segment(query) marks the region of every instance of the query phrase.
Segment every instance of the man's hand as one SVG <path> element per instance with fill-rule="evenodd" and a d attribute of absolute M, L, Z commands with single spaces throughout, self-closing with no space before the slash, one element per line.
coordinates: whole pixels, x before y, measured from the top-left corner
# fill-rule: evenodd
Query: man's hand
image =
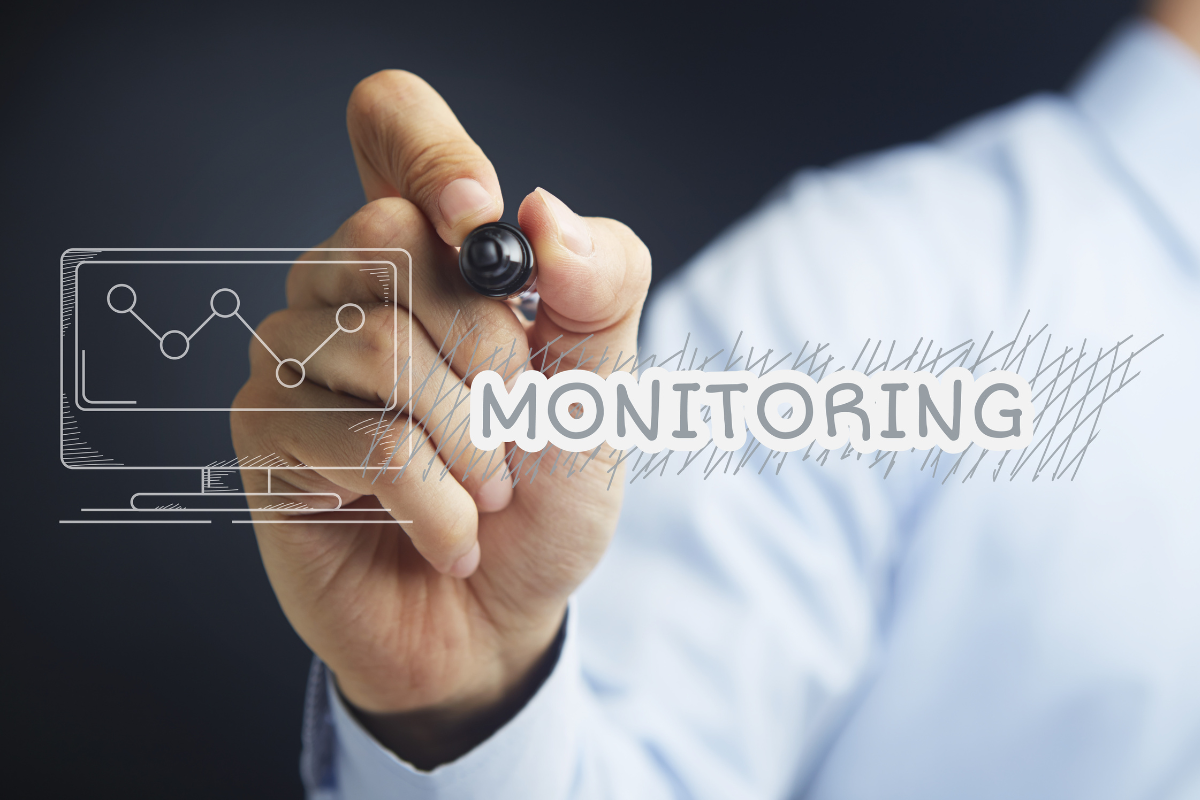
<path fill-rule="evenodd" d="M 417 431 L 412 469 L 375 479 L 377 471 L 298 469 L 274 472 L 272 490 L 339 494 L 344 508 L 381 509 L 409 523 L 275 524 L 285 513 L 255 510 L 255 528 L 266 571 L 290 623 L 335 674 L 338 686 L 366 726 L 402 757 L 426 768 L 451 759 L 483 740 L 527 698 L 562 620 L 568 596 L 597 563 L 616 525 L 621 499 L 621 475 L 611 482 L 604 451 L 583 472 L 547 468 L 557 454 L 547 451 L 535 480 L 523 474 L 515 488 L 503 469 L 485 483 L 469 451 L 450 460 L 451 479 L 437 480 L 444 464 L 436 449 L 467 413 L 465 402 L 447 424 Z M 551 343 L 542 367 L 586 338 L 582 368 L 594 368 L 607 347 L 606 375 L 619 352 L 635 353 L 638 322 L 650 278 L 650 254 L 630 229 L 612 220 L 580 217 L 541 188 L 524 198 L 518 218 L 536 253 L 541 304 L 534 324 L 522 324 L 506 303 L 473 294 L 458 273 L 456 247 L 472 228 L 501 217 L 502 199 L 496 171 L 435 90 L 411 74 L 388 70 L 360 82 L 349 101 L 348 128 L 368 203 L 323 246 L 335 248 L 406 248 L 413 257 L 412 293 L 403 285 L 387 301 L 355 265 L 320 264 L 321 253 L 311 253 L 294 266 L 287 283 L 288 308 L 266 319 L 258 333 L 277 352 L 309 352 L 324 338 L 336 308 L 351 301 L 365 308 L 363 334 L 333 337 L 306 365 L 305 381 L 287 390 L 275 379 L 276 362 L 256 340 L 251 343 L 251 377 L 235 401 L 235 408 L 345 407 L 348 412 L 233 412 L 233 439 L 239 457 L 273 453 L 294 465 L 357 465 L 367 457 L 371 439 L 348 428 L 382 407 L 393 390 L 392 356 L 396 345 L 406 354 L 408 341 L 392 342 L 392 301 L 412 311 L 413 375 L 468 386 L 481 354 L 516 343 L 517 360 Z M 420 393 L 408 408 L 407 381 L 400 381 L 398 407 L 442 423 L 446 415 L 430 407 L 436 392 Z M 437 348 L 474 326 L 481 342 L 440 359 Z M 266 492 L 265 473 L 245 471 L 247 492 Z M 302 519 L 342 523 L 361 515 L 330 512 Z M 575 368 L 582 346 L 572 352 L 561 368 Z"/>

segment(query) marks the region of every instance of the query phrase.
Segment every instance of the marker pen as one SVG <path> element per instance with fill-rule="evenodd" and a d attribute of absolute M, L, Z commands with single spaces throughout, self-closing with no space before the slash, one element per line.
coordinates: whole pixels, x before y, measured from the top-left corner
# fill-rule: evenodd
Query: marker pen
<path fill-rule="evenodd" d="M 532 290 L 536 279 L 536 266 L 531 245 L 518 227 L 504 222 L 495 222 L 482 225 L 468 234 L 460 249 L 459 265 L 462 276 L 473 290 L 486 297 L 509 298 Z"/>

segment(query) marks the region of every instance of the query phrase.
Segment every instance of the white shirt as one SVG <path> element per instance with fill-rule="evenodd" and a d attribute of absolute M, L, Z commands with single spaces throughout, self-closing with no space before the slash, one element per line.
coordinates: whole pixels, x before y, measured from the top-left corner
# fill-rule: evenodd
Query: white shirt
<path fill-rule="evenodd" d="M 421 773 L 380 746 L 347 713 L 318 663 L 310 690 L 303 767 L 312 798 L 922 798 L 1200 798 L 1200 379 L 1200 60 L 1162 30 L 1144 21 L 1121 30 L 1069 94 L 1036 96 L 972 121 L 937 140 L 797 175 L 662 287 L 646 314 L 643 349 L 667 357 L 688 341 L 701 357 L 739 343 L 780 354 L 825 342 L 836 366 L 850 367 L 867 337 L 910 351 L 919 339 L 946 348 L 996 332 L 988 350 L 1013 337 L 1028 311 L 1020 343 L 1046 325 L 1019 370 L 1025 377 L 1069 347 L 1063 386 L 1126 336 L 1116 362 L 1152 341 L 1108 389 L 1140 372 L 1051 459 L 1038 452 L 1011 481 L 1016 451 L 993 481 L 998 456 L 988 455 L 965 483 L 977 449 L 947 478 L 956 456 L 921 470 L 923 453 L 903 453 L 886 479 L 872 456 L 802 460 L 799 451 L 757 473 L 764 454 L 704 477 L 707 454 L 678 476 L 679 453 L 659 477 L 634 473 L 612 549 L 572 601 L 560 659 L 530 704 L 489 740 L 453 763 Z M 1093 372 L 1103 378 L 1115 363 L 1111 356 Z"/>

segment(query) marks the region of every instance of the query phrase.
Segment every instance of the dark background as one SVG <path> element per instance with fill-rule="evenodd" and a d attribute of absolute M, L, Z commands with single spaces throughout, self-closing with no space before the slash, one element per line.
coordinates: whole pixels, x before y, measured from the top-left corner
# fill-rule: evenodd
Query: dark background
<path fill-rule="evenodd" d="M 391 3 L 149 5 L 122 9 L 77 2 L 47 3 L 21 17 L 6 9 L 0 85 L 6 304 L 7 508 L 0 562 L 0 699 L 5 786 L 26 796 L 92 795 L 297 797 L 300 717 L 309 653 L 287 625 L 265 579 L 250 532 L 233 526 L 64 526 L 85 507 L 121 505 L 133 490 L 194 490 L 195 478 L 69 472 L 57 461 L 58 257 L 66 247 L 307 246 L 319 243 L 363 201 L 344 129 L 344 104 L 357 80 L 383 67 L 404 67 L 421 75 L 443 94 L 498 169 L 511 217 L 524 194 L 542 184 L 583 214 L 612 216 L 631 224 L 654 253 L 656 281 L 680 264 L 793 169 L 929 135 L 964 117 L 1034 91 L 1062 88 L 1110 28 L 1134 9 L 1129 0 L 932 0 L 793 3 L 785 10 L 740 3 L 659 9 L 646 4 Z"/>

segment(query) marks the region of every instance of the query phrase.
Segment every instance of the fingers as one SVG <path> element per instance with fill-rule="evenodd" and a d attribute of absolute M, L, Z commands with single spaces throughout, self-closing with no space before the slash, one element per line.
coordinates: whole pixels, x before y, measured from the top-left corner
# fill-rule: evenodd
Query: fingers
<path fill-rule="evenodd" d="M 550 347 L 552 354 L 560 354 L 572 349 L 560 368 L 575 368 L 580 348 L 586 347 L 588 358 L 579 366 L 595 369 L 606 347 L 609 360 L 623 352 L 627 358 L 636 351 L 637 324 L 649 285 L 651 261 L 648 249 L 628 227 L 609 219 L 579 217 L 551 193 L 539 188 L 525 198 L 519 212 L 520 226 L 532 243 L 538 264 L 537 288 L 542 300 L 530 339 L 534 350 L 558 338 Z"/>
<path fill-rule="evenodd" d="M 323 245 L 336 250 L 325 254 L 330 260 L 395 259 L 395 254 L 352 252 L 349 248 L 405 247 L 412 257 L 413 271 L 410 293 L 405 264 L 401 264 L 397 284 L 385 286 L 370 269 L 357 264 L 330 264 L 309 256 L 295 265 L 288 277 L 288 299 L 290 308 L 337 308 L 350 301 L 362 305 L 394 302 L 411 310 L 437 348 L 443 348 L 456 372 L 470 383 L 480 363 L 494 357 L 494 369 L 511 356 L 510 365 L 519 362 L 529 350 L 523 326 L 505 303 L 481 296 L 470 290 L 458 271 L 456 250 L 433 237 L 429 224 L 414 204 L 399 198 L 386 198 L 371 202 L 353 216 Z"/>
<path fill-rule="evenodd" d="M 290 391 L 252 378 L 235 400 L 235 408 L 269 408 L 306 407 L 347 408 L 346 412 L 234 412 L 232 417 L 235 446 L 240 455 L 251 457 L 260 451 L 273 453 L 282 460 L 306 467 L 276 471 L 279 480 L 305 492 L 330 491 L 331 486 L 348 502 L 362 495 L 373 495 L 401 526 L 423 557 L 440 572 L 464 578 L 473 572 L 479 561 L 477 506 L 460 482 L 447 476 L 446 466 L 425 432 L 402 415 L 389 414 L 381 425 L 379 410 L 353 398 L 336 395 L 307 381 Z M 259 528 L 270 524 L 270 519 L 259 514 Z"/>
<path fill-rule="evenodd" d="M 405 71 L 385 70 L 366 78 L 355 87 L 347 108 L 347 123 L 354 155 L 368 200 L 400 195 L 416 204 L 431 222 L 443 241 L 457 246 L 474 226 L 500 219 L 503 208 L 500 186 L 495 170 L 482 151 L 467 134 L 445 101 L 422 79 Z"/>
<path fill-rule="evenodd" d="M 405 341 L 397 341 L 395 306 L 377 304 L 358 311 L 350 308 L 341 313 L 352 332 L 326 338 L 326 331 L 333 329 L 334 308 L 291 309 L 274 313 L 259 326 L 258 335 L 277 352 L 310 352 L 303 365 L 305 380 L 336 393 L 347 394 L 413 416 L 431 438 L 448 470 L 470 492 L 481 512 L 499 511 L 509 502 L 511 483 L 488 481 L 501 456 L 475 449 L 469 437 L 469 388 L 442 358 L 420 324 L 414 323 L 412 333 L 412 361 L 402 365 L 395 357 L 399 345 L 406 350 Z M 278 363 L 256 342 L 250 346 L 253 369 L 257 378 L 268 380 Z M 292 406 L 303 396 L 288 390 L 280 393 L 279 401 Z M 280 380 L 288 386 L 297 383 L 301 377 L 293 369 Z M 408 339 L 407 330 L 399 336 Z"/>

